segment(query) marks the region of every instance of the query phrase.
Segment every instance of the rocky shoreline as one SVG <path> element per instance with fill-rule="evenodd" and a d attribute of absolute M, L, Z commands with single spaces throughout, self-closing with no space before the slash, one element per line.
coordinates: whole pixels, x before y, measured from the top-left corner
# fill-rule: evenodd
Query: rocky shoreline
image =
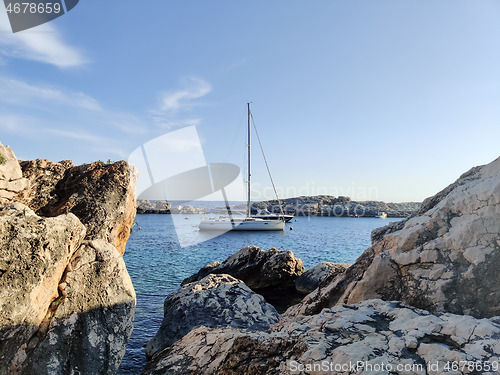
<path fill-rule="evenodd" d="M 348 197 L 337 197 L 325 195 L 320 195 L 316 196 L 303 196 L 281 200 L 282 207 L 284 213 L 296 216 L 313 216 L 358 217 L 376 217 L 383 213 L 392 218 L 406 218 L 420 209 L 422 203 L 416 202 L 392 203 L 387 203 L 379 201 L 353 201 Z M 137 214 L 227 214 L 227 210 L 223 207 L 211 209 L 200 208 L 189 205 L 172 206 L 169 202 L 162 200 L 157 201 L 137 200 Z M 257 214 L 259 210 L 266 210 L 272 213 L 281 213 L 279 202 L 275 200 L 257 202 L 252 204 L 252 214 Z M 242 205 L 230 205 L 230 209 L 243 212 L 246 210 L 246 204 Z"/>
<path fill-rule="evenodd" d="M 165 300 L 163 323 L 156 336 L 147 345 L 148 362 L 143 374 L 196 373 L 205 374 L 370 374 L 498 374 L 500 359 L 500 277 L 498 271 L 500 264 L 500 158 L 488 165 L 472 169 L 443 191 L 425 201 L 419 211 L 407 219 L 373 231 L 372 244 L 352 265 L 321 264 L 304 273 L 302 262 L 289 251 L 264 250 L 253 247 L 244 248 L 221 263 L 211 263 L 184 281 L 182 287 Z M 262 297 L 265 287 L 274 287 L 274 293 L 281 293 L 283 287 L 293 287 L 297 292 L 308 293 L 299 303 L 289 298 L 289 307 L 280 314 L 271 299 Z M 189 316 L 189 321 L 174 318 L 180 310 Z"/>
<path fill-rule="evenodd" d="M 253 246 L 245 247 L 222 262 L 210 263 L 183 281 L 178 290 L 165 298 L 163 322 L 155 337 L 147 343 L 145 350 L 148 362 L 142 374 L 394 374 L 498 374 L 500 365 L 500 162 L 499 158 L 487 165 L 473 168 L 444 190 L 426 200 L 406 219 L 372 231 L 372 245 L 351 265 L 324 262 L 308 270 L 291 251 L 263 250 Z M 10 148 L 0 144 L 0 327 L 0 374 L 116 374 L 132 330 L 136 299 L 133 287 L 122 258 L 137 209 L 135 198 L 136 171 L 129 163 L 73 165 L 69 160 L 58 163 L 42 160 L 19 162 Z M 351 207 L 351 199 L 321 196 L 294 198 L 286 204 L 309 207 L 304 214 L 323 214 L 323 207 Z M 173 211 L 167 202 L 157 202 L 147 210 Z M 410 207 L 393 206 L 394 211 L 409 213 Z M 375 202 L 370 208 L 375 212 L 386 206 Z"/>

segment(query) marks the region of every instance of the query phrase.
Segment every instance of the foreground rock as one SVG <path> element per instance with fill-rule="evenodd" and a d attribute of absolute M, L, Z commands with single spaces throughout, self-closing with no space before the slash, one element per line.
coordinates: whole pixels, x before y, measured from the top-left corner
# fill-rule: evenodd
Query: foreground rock
<path fill-rule="evenodd" d="M 271 328 L 270 332 L 248 332 L 229 327 L 215 328 L 198 327 L 168 348 L 157 354 L 142 374 L 198 373 L 205 374 L 319 374 L 373 373 L 427 374 L 427 364 L 437 365 L 439 370 L 431 373 L 444 374 L 447 362 L 469 361 L 474 367 L 477 363 L 482 365 L 475 373 L 495 375 L 493 365 L 500 360 L 500 323 L 493 319 L 479 319 L 451 314 L 436 315 L 398 303 L 373 300 L 350 306 L 339 306 L 327 309 L 313 316 L 299 316 L 292 319 L 285 319 Z M 413 371 L 404 371 L 404 367 L 397 370 L 397 366 L 406 366 Z M 491 368 L 487 372 L 484 365 L 488 363 Z"/>
<path fill-rule="evenodd" d="M 8 204 L 14 202 L 17 195 L 27 188 L 29 182 L 24 178 L 23 178 L 21 169 L 13 151 L 7 146 L 3 146 L 0 142 L 0 204 Z"/>
<path fill-rule="evenodd" d="M 60 294 L 59 286 L 71 257 L 79 247 L 85 235 L 85 228 L 73 214 L 63 215 L 56 218 L 40 218 L 29 208 L 19 203 L 15 203 L 0 208 L 0 354 L 0 369 L 4 371 L 10 367 L 10 363 L 22 345 L 30 345 L 33 337 L 41 329 L 46 331 L 46 327 L 40 327 L 50 323 L 50 313 L 53 309 L 52 303 L 58 299 Z"/>
<path fill-rule="evenodd" d="M 196 274 L 184 280 L 182 285 L 201 279 L 209 274 L 229 274 L 241 280 L 253 290 L 263 296 L 267 302 L 273 305 L 280 313 L 284 312 L 287 308 L 299 302 L 305 294 L 297 292 L 294 282 L 304 271 L 303 261 L 295 257 L 291 251 L 280 251 L 274 248 L 265 251 L 255 246 L 249 246 L 242 249 L 229 257 L 222 263 L 216 262 L 206 265 Z"/>
<path fill-rule="evenodd" d="M 35 161 L 22 162 L 23 176 L 30 181 L 30 188 L 22 197 L 21 201 L 34 209 L 37 214 L 44 216 L 57 216 L 61 214 L 71 212 L 75 214 L 87 228 L 87 239 L 103 239 L 112 244 L 123 254 L 136 213 L 135 198 L 135 186 L 137 175 L 135 168 L 131 168 L 129 164 L 123 161 L 108 165 L 103 165 L 97 162 L 74 167 L 71 162 L 55 163 L 40 159 Z"/>
<path fill-rule="evenodd" d="M 290 309 L 287 314 L 316 314 L 323 308 L 343 303 L 351 304 L 368 299 L 400 300 L 414 306 L 432 311 L 472 315 L 478 317 L 488 317 L 500 315 L 500 244 L 499 240 L 500 226 L 500 158 L 485 166 L 474 168 L 460 177 L 456 182 L 435 196 L 425 200 L 419 213 L 408 220 L 372 232 L 372 247 L 365 252 L 354 265 L 320 291 L 310 295 L 299 305 Z"/>
<path fill-rule="evenodd" d="M 45 336 L 34 349 L 30 349 L 30 345 L 34 345 L 33 339 L 25 350 L 21 349 L 17 354 L 18 357 L 27 355 L 28 359 L 23 365 L 22 374 L 40 374 L 47 373 L 66 374 L 68 368 L 78 369 L 81 374 L 108 374 L 116 372 L 125 353 L 125 349 L 132 330 L 134 315 L 130 313 L 135 307 L 135 292 L 123 260 L 116 248 L 102 240 L 85 241 L 72 258 L 63 281 L 58 285 L 61 292 L 59 305 L 52 318 L 47 333 L 39 332 L 35 341 Z"/>
<path fill-rule="evenodd" d="M 17 193 L 12 204 L 0 206 L 0 373 L 41 374 L 111 374 L 116 372 L 124 354 L 126 344 L 132 331 L 135 306 L 135 294 L 121 255 L 124 249 L 135 208 L 134 195 L 136 175 L 125 162 L 109 166 L 87 165 L 75 168 L 70 162 L 54 163 L 42 160 L 22 163 L 27 187 Z"/>
<path fill-rule="evenodd" d="M 203 267 L 198 273 L 184 280 L 182 285 L 199 280 L 210 274 L 229 274 L 245 282 L 247 286 L 255 290 L 271 287 L 293 284 L 296 278 L 304 272 L 303 261 L 295 257 L 291 251 L 280 251 L 274 248 L 265 251 L 255 246 L 247 246 L 229 257 L 225 261 L 221 263 L 216 262 Z"/>
<path fill-rule="evenodd" d="M 301 293 L 306 294 L 310 293 L 322 285 L 324 285 L 332 280 L 336 276 L 345 271 L 350 265 L 345 263 L 339 263 L 323 262 L 310 269 L 305 272 L 295 280 L 295 286 L 297 290 Z"/>
<path fill-rule="evenodd" d="M 265 331 L 273 324 L 278 323 L 279 315 L 273 307 L 265 302 L 262 296 L 254 293 L 242 282 L 229 275 L 220 274 L 216 275 L 209 275 L 199 281 L 188 284 L 172 294 L 164 302 L 164 318 L 161 326 L 155 337 L 148 342 L 146 349 L 147 356 L 151 357 L 162 349 L 169 346 L 187 334 L 193 329 L 202 326 L 215 328 L 220 327 L 231 327 L 256 331 Z"/>

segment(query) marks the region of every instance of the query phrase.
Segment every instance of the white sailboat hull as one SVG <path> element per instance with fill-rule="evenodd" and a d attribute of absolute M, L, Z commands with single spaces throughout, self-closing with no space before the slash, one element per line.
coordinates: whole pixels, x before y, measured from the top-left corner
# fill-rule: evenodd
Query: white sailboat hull
<path fill-rule="evenodd" d="M 204 231 L 282 231 L 285 229 L 285 225 L 284 221 L 280 220 L 239 220 L 219 219 L 213 220 L 209 219 L 201 222 L 199 226 L 199 230 Z"/>

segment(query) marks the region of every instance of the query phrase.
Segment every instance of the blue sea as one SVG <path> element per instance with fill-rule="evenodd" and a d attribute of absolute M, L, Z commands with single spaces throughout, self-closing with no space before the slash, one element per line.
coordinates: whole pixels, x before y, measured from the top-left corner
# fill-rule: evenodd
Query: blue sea
<path fill-rule="evenodd" d="M 146 362 L 144 346 L 155 335 L 163 320 L 163 303 L 166 297 L 178 288 L 183 279 L 195 273 L 203 266 L 214 261 L 222 261 L 245 246 L 253 245 L 266 249 L 274 247 L 280 250 L 290 250 L 303 261 L 306 270 L 323 261 L 349 263 L 353 263 L 371 243 L 370 236 L 372 230 L 399 219 L 326 217 L 298 217 L 289 222 L 284 232 L 229 232 L 209 240 L 185 247 L 180 246 L 176 229 L 185 244 L 186 237 L 193 239 L 193 243 L 203 240 L 203 232 L 198 232 L 196 228 L 203 215 L 137 215 L 135 228 L 128 241 L 124 258 L 137 295 L 137 306 L 135 314 L 134 329 L 118 374 L 140 374 Z"/>

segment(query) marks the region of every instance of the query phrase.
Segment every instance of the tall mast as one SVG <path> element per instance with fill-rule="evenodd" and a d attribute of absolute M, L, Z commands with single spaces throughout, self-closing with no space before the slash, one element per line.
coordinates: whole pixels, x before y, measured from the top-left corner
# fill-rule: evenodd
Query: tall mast
<path fill-rule="evenodd" d="M 251 116 L 250 107 L 250 103 L 251 102 L 247 103 L 248 109 L 248 146 L 247 144 L 248 150 L 248 186 L 247 199 L 248 197 L 247 206 L 247 217 L 251 217 L 251 199 L 250 195 L 251 187 L 251 147 L 250 143 L 251 139 Z"/>

